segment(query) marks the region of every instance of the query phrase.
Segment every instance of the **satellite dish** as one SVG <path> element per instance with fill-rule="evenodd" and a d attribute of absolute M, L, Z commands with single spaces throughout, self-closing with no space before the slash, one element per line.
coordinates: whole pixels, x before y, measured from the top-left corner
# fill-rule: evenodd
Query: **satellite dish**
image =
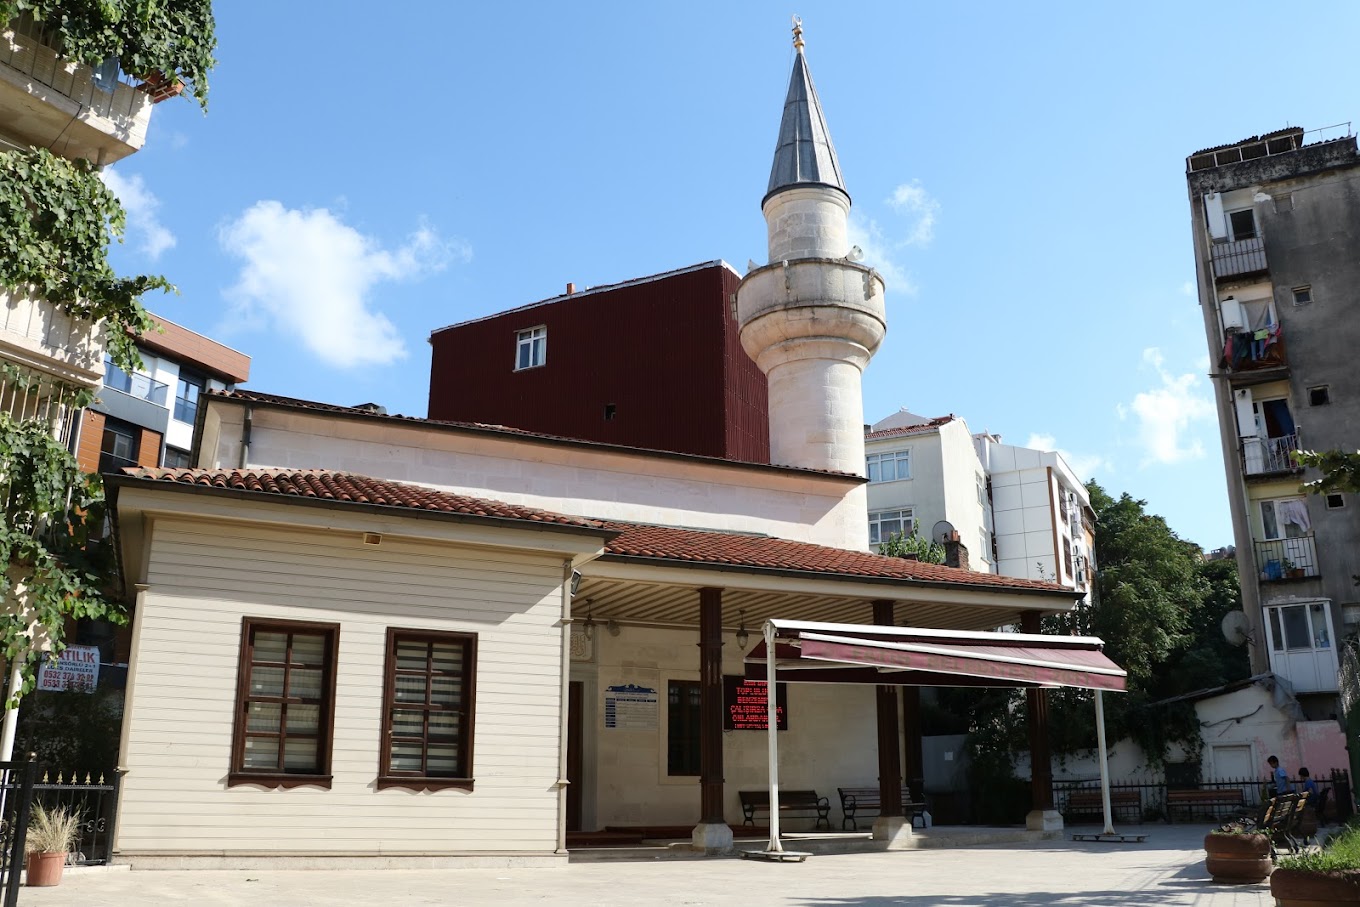
<path fill-rule="evenodd" d="M 1248 617 L 1242 610 L 1234 610 L 1227 613 L 1222 620 L 1221 629 L 1226 641 L 1233 646 L 1240 646 L 1248 642 L 1250 637 Z"/>
<path fill-rule="evenodd" d="M 936 542 L 943 544 L 951 539 L 955 530 L 954 526 L 948 520 L 940 520 L 933 526 L 931 534 L 931 539 Z"/>

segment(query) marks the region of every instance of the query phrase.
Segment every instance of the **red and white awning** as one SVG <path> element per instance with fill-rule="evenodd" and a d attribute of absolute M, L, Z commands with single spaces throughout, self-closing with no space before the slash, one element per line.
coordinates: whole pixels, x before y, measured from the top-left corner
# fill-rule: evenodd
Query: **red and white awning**
<path fill-rule="evenodd" d="M 845 683 L 920 686 L 1029 687 L 1072 687 L 1110 691 L 1126 691 L 1126 673 L 1103 653 L 1103 641 L 1093 637 L 1072 637 L 1011 633 L 951 631 L 914 628 L 770 620 L 775 630 L 776 674 L 782 682 Z M 746 677 L 757 680 L 766 679 L 766 647 L 763 641 L 746 655 Z"/>

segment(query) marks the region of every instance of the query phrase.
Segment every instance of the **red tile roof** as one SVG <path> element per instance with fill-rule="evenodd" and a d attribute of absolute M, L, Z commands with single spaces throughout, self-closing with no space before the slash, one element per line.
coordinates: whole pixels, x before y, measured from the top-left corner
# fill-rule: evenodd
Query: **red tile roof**
<path fill-rule="evenodd" d="M 1050 583 L 973 571 L 892 557 L 770 537 L 636 524 L 605 520 L 604 527 L 622 533 L 607 544 L 606 555 L 820 574 L 843 578 L 877 578 L 983 587 L 995 590 L 1028 590 L 1071 595 L 1081 594 L 1070 589 Z"/>
<path fill-rule="evenodd" d="M 955 416 L 951 414 L 946 416 L 932 418 L 925 422 L 920 424 L 869 432 L 865 436 L 865 440 L 871 440 L 927 433 L 937 430 L 942 425 L 955 421 Z"/>
<path fill-rule="evenodd" d="M 617 533 L 606 545 L 606 555 L 676 562 L 680 564 L 740 567 L 818 575 L 830 579 L 881 579 L 975 587 L 998 591 L 1028 591 L 1075 595 L 1074 591 L 1052 584 L 764 536 L 587 519 L 400 482 L 325 470 L 254 469 L 240 470 L 210 469 L 129 468 L 122 470 L 127 479 L 289 498 L 298 498 L 552 524 Z"/>
<path fill-rule="evenodd" d="M 417 426 L 441 427 L 488 433 L 507 434 L 526 440 L 585 447 L 733 466 L 814 476 L 865 481 L 863 477 L 856 474 L 794 466 L 754 462 L 592 441 L 530 431 L 504 425 L 429 419 L 418 417 L 380 413 L 366 408 L 330 404 L 236 388 L 230 391 L 206 391 L 204 397 L 225 399 L 242 403 L 255 403 L 316 412 L 399 422 Z"/>
<path fill-rule="evenodd" d="M 603 526 L 600 522 L 529 507 L 463 495 L 416 485 L 327 470 L 254 469 L 241 470 L 145 468 L 125 468 L 122 473 L 134 479 L 151 480 L 190 486 L 290 497 L 513 520 L 597 529 Z"/>

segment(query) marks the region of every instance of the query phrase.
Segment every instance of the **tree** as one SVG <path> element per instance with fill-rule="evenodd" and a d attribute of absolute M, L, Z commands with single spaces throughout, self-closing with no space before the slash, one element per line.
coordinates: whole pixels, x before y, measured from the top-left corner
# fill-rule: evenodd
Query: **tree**
<path fill-rule="evenodd" d="M 1323 472 L 1323 477 L 1304 483 L 1300 490 L 1313 494 L 1347 492 L 1353 493 L 1360 492 L 1360 451 L 1353 453 L 1346 453 L 1338 449 L 1319 452 L 1309 451 L 1295 451 L 1292 455 L 1295 462 L 1302 466 L 1318 469 Z"/>

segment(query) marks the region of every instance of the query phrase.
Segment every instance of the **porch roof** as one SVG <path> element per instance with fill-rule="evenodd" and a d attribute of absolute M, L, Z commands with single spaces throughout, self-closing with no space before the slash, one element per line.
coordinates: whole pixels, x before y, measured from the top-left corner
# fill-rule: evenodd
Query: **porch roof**
<path fill-rule="evenodd" d="M 1072 637 L 1011 633 L 944 631 L 924 628 L 822 623 L 773 619 L 765 627 L 774 634 L 776 679 L 784 682 L 859 683 L 912 686 L 1069 687 L 1115 691 L 1126 690 L 1126 672 L 1102 653 L 1103 641 L 1094 637 Z M 747 678 L 765 681 L 767 674 L 767 645 L 763 640 L 745 657 Z"/>

